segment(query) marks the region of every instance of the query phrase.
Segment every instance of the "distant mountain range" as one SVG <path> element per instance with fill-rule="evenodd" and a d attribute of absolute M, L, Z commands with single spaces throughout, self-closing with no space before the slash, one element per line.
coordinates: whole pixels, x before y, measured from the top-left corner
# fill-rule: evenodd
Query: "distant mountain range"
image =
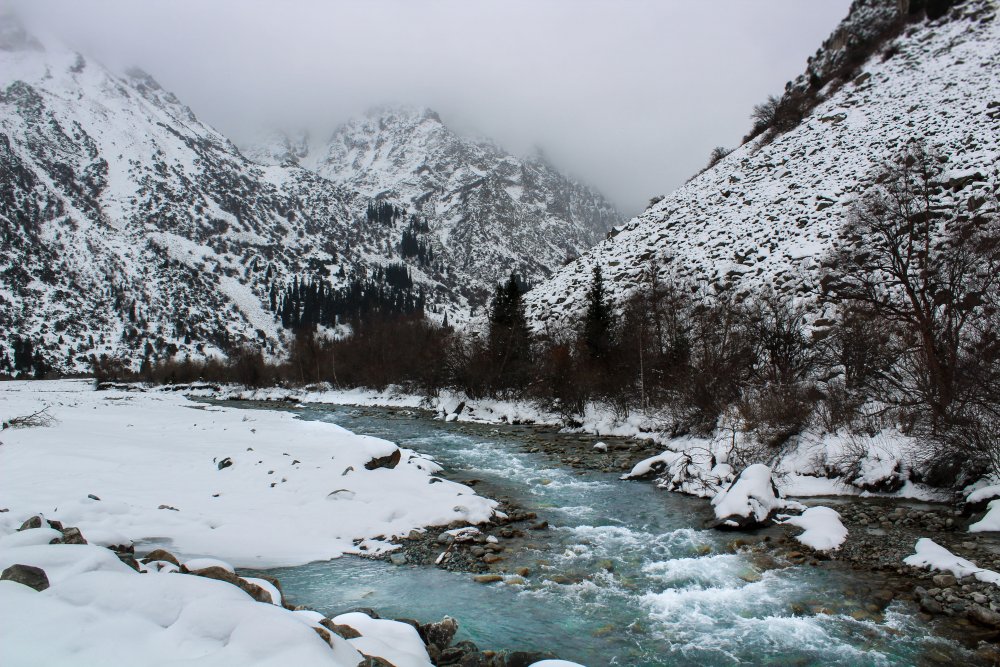
<path fill-rule="evenodd" d="M 59 370 L 84 370 L 92 355 L 106 354 L 130 359 L 223 352 L 248 343 L 277 354 L 289 339 L 274 311 L 275 295 L 297 281 L 324 280 L 334 289 L 400 269 L 432 317 L 460 319 L 487 302 L 496 281 L 514 271 L 536 283 L 597 241 L 622 218 L 602 196 L 564 176 L 540 158 L 518 159 L 496 147 L 456 137 L 430 110 L 384 109 L 346 125 L 314 153 L 306 141 L 281 138 L 241 150 L 140 70 L 119 75 L 59 45 L 44 44 L 25 32 L 12 16 L 0 18 L 0 249 L 0 372 L 16 363 L 26 371 L 25 354 Z"/>

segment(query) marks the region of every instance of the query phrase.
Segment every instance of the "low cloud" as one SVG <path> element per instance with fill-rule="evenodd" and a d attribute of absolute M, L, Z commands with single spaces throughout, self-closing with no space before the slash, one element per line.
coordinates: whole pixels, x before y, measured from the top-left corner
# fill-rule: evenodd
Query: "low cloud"
<path fill-rule="evenodd" d="M 803 70 L 807 59 L 847 12 L 849 0 L 729 0 L 673 1 L 505 0 L 501 2 L 378 0 L 358 2 L 231 0 L 94 0 L 12 0 L 10 4 L 28 19 L 114 67 L 137 65 L 150 72 L 205 120 L 239 141 L 247 141 L 262 127 L 308 128 L 323 135 L 350 117 L 381 103 L 402 103 L 433 107 L 458 132 L 488 136 L 519 154 L 541 146 L 554 164 L 599 188 L 630 215 L 642 210 L 649 197 L 673 190 L 705 164 L 712 146 L 735 146 L 748 129 L 750 108 Z"/>

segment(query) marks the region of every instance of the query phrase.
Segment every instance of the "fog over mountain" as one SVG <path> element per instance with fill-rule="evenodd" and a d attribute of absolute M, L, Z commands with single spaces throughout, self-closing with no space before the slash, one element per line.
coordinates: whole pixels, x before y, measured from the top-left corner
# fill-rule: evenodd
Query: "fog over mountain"
<path fill-rule="evenodd" d="M 226 0 L 158 2 L 38 0 L 10 0 L 6 3 L 38 29 L 47 29 L 112 67 L 141 66 L 184 101 L 203 119 L 240 143 L 249 142 L 263 127 L 307 128 L 324 141 L 336 127 L 377 104 L 400 103 L 432 107 L 458 132 L 489 137 L 520 155 L 541 147 L 555 165 L 606 192 L 627 216 L 641 211 L 649 198 L 677 187 L 704 165 L 714 145 L 735 146 L 748 128 L 751 107 L 801 72 L 807 58 L 847 11 L 849 0 L 754 2 L 712 0 L 701 2 L 421 2 L 381 1 L 361 3 L 302 1 L 283 3 Z"/>

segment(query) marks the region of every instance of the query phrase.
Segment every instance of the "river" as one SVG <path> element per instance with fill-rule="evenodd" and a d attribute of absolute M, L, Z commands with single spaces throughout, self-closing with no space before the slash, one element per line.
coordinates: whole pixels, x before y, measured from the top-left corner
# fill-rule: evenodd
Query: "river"
<path fill-rule="evenodd" d="M 533 537 L 515 554 L 504 553 L 507 570 L 528 567 L 523 583 L 475 584 L 470 574 L 352 557 L 268 571 L 280 579 L 288 599 L 330 615 L 359 607 L 371 608 L 388 618 L 409 617 L 428 623 L 449 614 L 460 622 L 459 640 L 468 638 L 484 649 L 545 650 L 587 665 L 880 665 L 975 664 L 974 654 L 930 631 L 910 602 L 893 602 L 877 620 L 856 620 L 851 614 L 864 607 L 862 591 L 870 586 L 863 576 L 833 567 L 795 566 L 768 570 L 751 553 L 734 553 L 727 545 L 736 536 L 701 528 L 710 511 L 704 500 L 668 493 L 646 483 L 620 481 L 611 473 L 570 471 L 541 454 L 529 453 L 518 429 L 445 423 L 418 412 L 309 404 L 296 410 L 301 419 L 333 422 L 358 433 L 382 437 L 435 458 L 452 480 L 478 479 L 477 491 L 491 497 L 505 497 L 549 522 L 551 528 Z"/>

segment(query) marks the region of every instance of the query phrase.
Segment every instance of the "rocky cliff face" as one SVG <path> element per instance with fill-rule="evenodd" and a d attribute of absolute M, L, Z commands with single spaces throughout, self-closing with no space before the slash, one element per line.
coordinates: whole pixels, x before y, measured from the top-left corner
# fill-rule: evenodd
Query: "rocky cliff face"
<path fill-rule="evenodd" d="M 908 16 L 909 8 L 893 0 L 856 1 L 849 16 L 809 64 L 810 72 L 827 74 L 855 54 L 847 45 L 863 43 L 875 34 L 889 35 L 852 72 L 851 80 L 832 79 L 815 93 L 819 102 L 795 128 L 772 137 L 758 136 L 623 226 L 609 238 L 528 295 L 529 311 L 537 327 L 568 322 L 582 313 L 593 265 L 601 265 L 609 291 L 621 302 L 643 282 L 652 279 L 687 283 L 710 294 L 724 292 L 742 296 L 767 288 L 793 297 L 808 298 L 815 287 L 823 257 L 831 250 L 857 196 L 869 186 L 881 165 L 902 153 L 907 143 L 915 139 L 947 160 L 944 181 L 938 185 L 943 196 L 974 208 L 988 192 L 1000 157 L 1000 24 L 995 0 L 968 1 L 954 6 L 947 14 L 932 20 Z M 809 72 L 788 87 L 808 85 Z M 887 32 L 887 21 L 898 27 Z"/>

